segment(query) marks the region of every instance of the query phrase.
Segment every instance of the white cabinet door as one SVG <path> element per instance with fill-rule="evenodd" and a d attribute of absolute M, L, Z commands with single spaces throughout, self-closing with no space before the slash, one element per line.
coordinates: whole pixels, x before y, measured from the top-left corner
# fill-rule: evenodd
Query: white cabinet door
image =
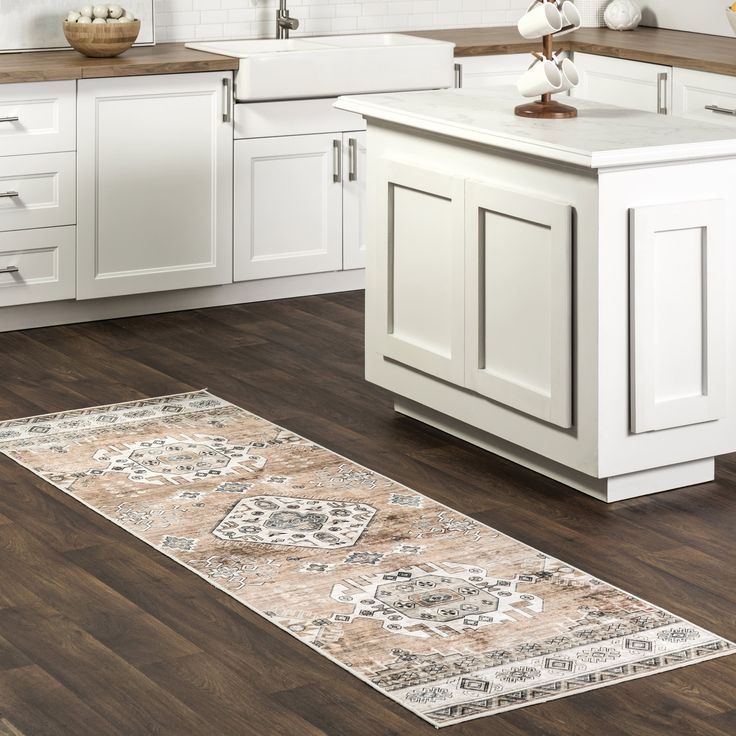
<path fill-rule="evenodd" d="M 380 189 L 377 223 L 378 230 L 377 267 L 381 282 L 378 286 L 378 299 L 385 309 L 380 330 L 380 349 L 385 357 L 457 385 L 464 385 L 464 219 L 463 214 L 464 182 L 462 178 L 386 159 L 377 173 L 377 185 Z"/>
<path fill-rule="evenodd" d="M 234 279 L 240 281 L 339 270 L 342 266 L 343 140 L 342 133 L 323 135 L 290 136 L 235 141 L 235 228 Z"/>
<path fill-rule="evenodd" d="M 218 72 L 78 81 L 78 298 L 84 299 L 221 284 L 232 282 L 232 165 L 233 135 L 223 93 L 226 76 Z"/>
<path fill-rule="evenodd" d="M 703 120 L 717 124 L 736 126 L 736 77 L 684 69 L 677 68 L 673 69 L 673 114 L 690 118 Z"/>
<path fill-rule="evenodd" d="M 667 114 L 670 106 L 672 85 L 672 67 L 575 52 L 573 59 L 580 74 L 580 84 L 571 91 L 571 96 L 624 107 L 658 113 Z"/>
<path fill-rule="evenodd" d="M 722 199 L 632 208 L 630 212 L 631 224 L 630 262 L 631 266 L 630 310 L 631 328 L 631 430 L 638 433 L 715 420 L 724 416 L 727 408 L 727 365 L 728 261 L 727 203 Z"/>
<path fill-rule="evenodd" d="M 488 398 L 567 429 L 572 423 L 572 206 L 522 192 L 496 188 L 480 182 L 468 181 L 466 185 L 466 386 Z"/>
<path fill-rule="evenodd" d="M 343 191 L 343 269 L 347 270 L 364 268 L 366 253 L 365 226 L 366 181 L 366 132 L 357 131 L 343 134 L 343 157 L 347 164 L 347 174 L 344 178 Z"/>
<path fill-rule="evenodd" d="M 515 86 L 519 78 L 533 62 L 531 54 L 502 54 L 476 57 L 464 57 L 456 59 L 456 63 L 461 69 L 461 87 L 466 88 L 487 88 L 502 85 L 510 85 Z"/>

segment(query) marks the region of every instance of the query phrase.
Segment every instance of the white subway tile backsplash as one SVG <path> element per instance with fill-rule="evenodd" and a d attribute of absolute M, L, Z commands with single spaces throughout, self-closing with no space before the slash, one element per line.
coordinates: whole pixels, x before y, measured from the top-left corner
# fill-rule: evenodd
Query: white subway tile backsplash
<path fill-rule="evenodd" d="M 294 35 L 305 35 L 339 33 L 401 31 L 417 29 L 504 25 L 513 25 L 525 10 L 530 0 L 289 0 L 288 4 L 292 15 L 301 21 L 300 28 Z M 279 0 L 155 0 L 156 12 L 157 38 L 161 41 L 254 37 L 271 37 L 274 32 L 274 16 Z"/>

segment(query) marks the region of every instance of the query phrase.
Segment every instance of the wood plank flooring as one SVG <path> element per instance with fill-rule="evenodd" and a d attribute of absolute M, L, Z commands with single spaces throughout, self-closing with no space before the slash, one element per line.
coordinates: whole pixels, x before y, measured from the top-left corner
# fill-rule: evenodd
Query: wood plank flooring
<path fill-rule="evenodd" d="M 0 334 L 0 419 L 124 401 L 203 388 L 303 435 L 524 541 L 729 638 L 736 637 L 736 455 L 719 460 L 715 483 L 608 506 L 392 412 L 391 396 L 362 380 L 362 293 L 341 294 Z M 183 568 L 5 458 L 0 458 L 0 736 L 428 736 L 434 729 Z M 736 655 L 448 728 L 448 736 L 686 736 L 732 736 L 736 731 Z"/>

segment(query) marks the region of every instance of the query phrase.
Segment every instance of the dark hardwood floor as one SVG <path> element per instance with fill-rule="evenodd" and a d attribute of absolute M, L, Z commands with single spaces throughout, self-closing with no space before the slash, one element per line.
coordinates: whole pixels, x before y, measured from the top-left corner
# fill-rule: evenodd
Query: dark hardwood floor
<path fill-rule="evenodd" d="M 362 380 L 362 293 L 352 293 L 0 334 L 0 419 L 123 401 L 208 387 L 212 392 L 394 478 L 503 531 L 733 640 L 736 634 L 736 455 L 719 461 L 715 483 L 609 506 L 393 413 L 390 395 Z M 434 729 L 172 561 L 3 457 L 0 461 L 0 735 L 129 736 L 411 736 L 435 733 Z M 732 656 L 448 728 L 449 736 L 558 736 L 736 735 L 736 656 Z"/>

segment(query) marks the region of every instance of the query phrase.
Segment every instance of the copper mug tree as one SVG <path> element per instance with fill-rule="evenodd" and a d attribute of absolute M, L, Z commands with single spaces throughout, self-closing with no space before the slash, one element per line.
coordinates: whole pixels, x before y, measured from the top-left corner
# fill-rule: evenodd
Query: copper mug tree
<path fill-rule="evenodd" d="M 541 95 L 540 100 L 520 105 L 515 108 L 515 114 L 522 117 L 544 119 L 560 119 L 577 117 L 578 112 L 575 107 L 563 104 L 553 99 L 551 92 Z M 542 37 L 542 55 L 536 52 L 532 53 L 538 61 L 554 61 L 554 34 L 548 34 Z M 561 28 L 560 32 L 572 30 L 574 26 L 568 26 Z M 557 0 L 540 0 L 540 2 L 557 2 Z"/>

